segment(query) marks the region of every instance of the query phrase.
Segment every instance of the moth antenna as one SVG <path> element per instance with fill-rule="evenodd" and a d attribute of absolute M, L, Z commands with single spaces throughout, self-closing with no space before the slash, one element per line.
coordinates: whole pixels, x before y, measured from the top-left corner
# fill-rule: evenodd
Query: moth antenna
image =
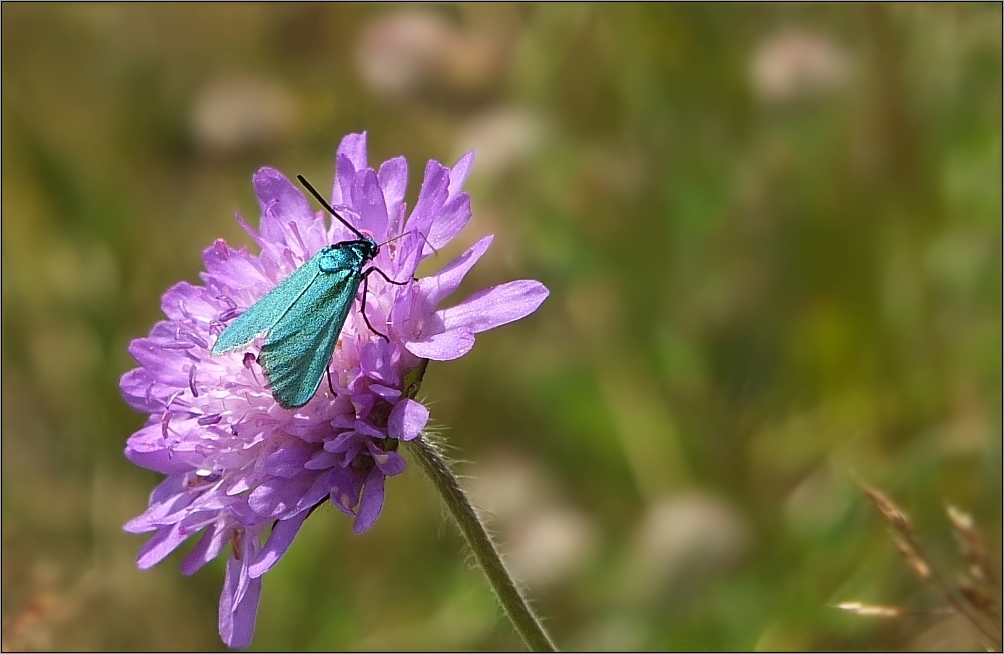
<path fill-rule="evenodd" d="M 378 247 L 382 247 L 387 244 L 400 239 L 412 232 L 405 232 L 396 236 L 388 239 L 380 243 L 378 243 Z"/>
<path fill-rule="evenodd" d="M 356 235 L 361 240 L 367 240 L 367 237 L 354 227 L 329 205 L 328 203 L 319 193 L 303 176 L 298 174 L 297 179 L 329 213 Z"/>
<path fill-rule="evenodd" d="M 415 233 L 419 235 L 422 239 L 438 256 L 439 250 L 432 245 L 425 236 L 419 231 L 415 230 L 411 230 L 403 233 L 397 236 L 391 238 L 377 245 L 381 247 L 386 244 L 392 242 L 410 234 Z"/>
<path fill-rule="evenodd" d="M 426 245 L 430 247 L 437 256 L 439 255 L 439 250 L 434 246 L 432 244 L 421 232 L 417 232 L 420 237 L 422 238 Z"/>

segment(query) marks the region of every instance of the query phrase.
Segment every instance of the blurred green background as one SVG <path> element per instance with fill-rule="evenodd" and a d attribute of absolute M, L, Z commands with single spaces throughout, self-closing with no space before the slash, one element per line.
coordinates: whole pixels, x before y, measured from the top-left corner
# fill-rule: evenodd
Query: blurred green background
<path fill-rule="evenodd" d="M 328 185 L 339 140 L 346 132 L 368 130 L 371 163 L 404 153 L 410 160 L 412 204 L 427 158 L 451 162 L 475 148 L 472 223 L 432 266 L 442 265 L 487 232 L 497 239 L 459 294 L 515 278 L 542 279 L 552 295 L 533 317 L 481 336 L 471 355 L 430 367 L 424 391 L 477 500 L 488 511 L 508 557 L 562 647 L 573 649 L 854 649 L 974 647 L 972 631 L 938 615 L 875 622 L 830 607 L 843 599 L 925 608 L 941 601 L 910 574 L 855 482 L 868 481 L 898 497 L 948 576 L 962 565 L 942 508 L 947 501 L 972 511 L 1000 560 L 1002 469 L 1002 6 L 967 5 L 44 5 L 2 4 L 2 610 L 4 649 L 222 649 L 215 619 L 223 569 L 216 564 L 187 579 L 178 572 L 180 553 L 144 573 L 133 562 L 143 540 L 120 529 L 144 507 L 158 476 L 126 462 L 124 441 L 145 419 L 119 399 L 118 378 L 134 365 L 125 348 L 160 319 L 159 296 L 178 280 L 198 281 L 201 251 L 217 237 L 251 246 L 232 214 L 258 217 L 250 176 L 263 164 Z M 388 504 L 375 529 L 359 537 L 330 505 L 313 515 L 284 560 L 266 576 L 254 649 L 521 649 L 417 468 L 388 483 Z"/>

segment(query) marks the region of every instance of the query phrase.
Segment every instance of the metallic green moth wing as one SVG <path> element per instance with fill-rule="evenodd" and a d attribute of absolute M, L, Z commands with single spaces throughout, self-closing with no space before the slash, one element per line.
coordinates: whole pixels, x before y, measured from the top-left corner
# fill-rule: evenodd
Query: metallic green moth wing
<path fill-rule="evenodd" d="M 216 355 L 234 351 L 249 344 L 258 334 L 267 333 L 257 360 L 271 385 L 273 396 L 280 405 L 288 409 L 300 407 L 310 401 L 320 384 L 363 277 L 362 267 L 376 255 L 378 247 L 371 239 L 337 243 L 324 248 L 229 325 L 219 337 L 210 354 Z"/>
<path fill-rule="evenodd" d="M 362 279 L 357 268 L 320 274 L 289 309 L 281 321 L 275 324 L 266 337 L 258 358 L 266 377 L 271 384 L 274 397 L 283 408 L 295 408 L 308 403 L 319 387 Z"/>
<path fill-rule="evenodd" d="M 235 351 L 250 344 L 256 336 L 270 329 L 280 321 L 303 293 L 315 280 L 320 273 L 317 260 L 321 253 L 313 257 L 233 321 L 219 336 L 210 353 L 215 356 Z"/>

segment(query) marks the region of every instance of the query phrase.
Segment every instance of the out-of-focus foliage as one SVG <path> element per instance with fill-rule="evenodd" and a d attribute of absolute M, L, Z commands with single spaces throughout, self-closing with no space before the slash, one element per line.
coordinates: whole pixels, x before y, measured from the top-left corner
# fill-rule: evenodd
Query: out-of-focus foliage
<path fill-rule="evenodd" d="M 140 510 L 158 477 L 125 462 L 123 441 L 143 420 L 118 397 L 117 378 L 132 365 L 125 347 L 159 319 L 159 295 L 177 280 L 197 281 L 201 251 L 219 237 L 251 246 L 232 215 L 258 216 L 249 178 L 263 164 L 327 185 L 341 135 L 367 129 L 373 159 L 409 156 L 413 192 L 428 157 L 451 163 L 468 148 L 478 152 L 470 184 L 475 217 L 444 262 L 487 232 L 498 236 L 467 289 L 523 277 L 544 280 L 553 294 L 534 317 L 483 336 L 464 360 L 431 366 L 424 390 L 478 501 L 489 510 L 512 565 L 534 597 L 559 643 L 577 649 L 866 649 L 973 646 L 975 635 L 937 615 L 874 622 L 829 608 L 841 600 L 929 607 L 940 601 L 914 581 L 855 482 L 866 479 L 900 497 L 937 558 L 957 556 L 942 509 L 945 501 L 972 511 L 999 560 L 1001 536 L 1002 20 L 1000 5 L 615 5 L 473 6 L 4 4 L 2 10 L 2 431 L 3 638 L 5 649 L 215 649 L 220 566 L 182 578 L 177 554 L 149 572 L 134 567 L 141 540 L 120 530 Z M 255 649 L 516 649 L 521 647 L 415 468 L 389 483 L 386 511 L 372 532 L 355 537 L 350 521 L 329 506 L 312 517 L 287 556 L 265 579 Z"/>

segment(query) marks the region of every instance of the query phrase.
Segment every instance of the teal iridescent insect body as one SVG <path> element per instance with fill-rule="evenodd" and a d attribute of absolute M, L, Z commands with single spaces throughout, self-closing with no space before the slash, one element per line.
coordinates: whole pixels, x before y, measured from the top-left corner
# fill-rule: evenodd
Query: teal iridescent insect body
<path fill-rule="evenodd" d="M 250 344 L 259 334 L 267 333 L 257 359 L 272 388 L 273 397 L 284 408 L 291 409 L 306 405 L 315 394 L 327 369 L 331 356 L 361 283 L 364 287 L 363 302 L 363 317 L 370 329 L 383 338 L 388 338 L 373 328 L 365 314 L 366 279 L 371 272 L 378 272 L 391 284 L 402 285 L 408 283 L 392 281 L 377 268 L 362 269 L 379 254 L 379 244 L 358 231 L 337 214 L 300 175 L 300 180 L 322 205 L 360 238 L 326 246 L 231 323 L 219 336 L 211 351 L 214 356 L 235 351 Z"/>

